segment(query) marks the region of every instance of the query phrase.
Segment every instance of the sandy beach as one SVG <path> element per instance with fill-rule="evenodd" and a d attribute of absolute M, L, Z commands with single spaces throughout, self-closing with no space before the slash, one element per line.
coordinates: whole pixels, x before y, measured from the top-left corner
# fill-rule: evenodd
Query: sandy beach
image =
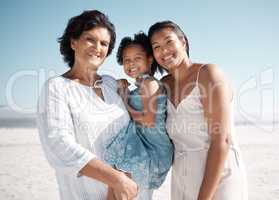
<path fill-rule="evenodd" d="M 41 148 L 36 128 L 0 128 L 0 200 L 52 200 L 59 199 L 57 187 L 53 169 L 48 165 Z M 237 126 L 235 132 L 240 145 L 246 166 L 248 176 L 249 192 L 249 199 L 254 200 L 279 200 L 279 135 L 278 131 L 269 132 L 265 131 L 258 127 L 245 125 L 247 126 Z M 154 200 L 169 200 L 169 189 L 170 175 L 161 188 L 155 192 Z"/>

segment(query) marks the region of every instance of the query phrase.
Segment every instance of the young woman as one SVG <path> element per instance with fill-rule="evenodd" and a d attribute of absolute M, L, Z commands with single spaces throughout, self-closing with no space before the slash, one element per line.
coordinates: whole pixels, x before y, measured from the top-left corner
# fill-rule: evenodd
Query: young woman
<path fill-rule="evenodd" d="M 232 91 L 223 75 L 216 65 L 210 64 L 193 63 L 189 58 L 189 46 L 188 41 L 185 35 L 178 25 L 170 21 L 163 21 L 152 25 L 149 30 L 148 36 L 152 46 L 154 58 L 157 62 L 169 74 L 162 79 L 166 86 L 168 93 L 168 105 L 167 128 L 169 134 L 175 145 L 175 154 L 174 163 L 172 169 L 172 177 L 171 192 L 172 200 L 247 200 L 246 178 L 238 147 L 233 137 L 232 109 L 232 102 L 233 96 Z"/>

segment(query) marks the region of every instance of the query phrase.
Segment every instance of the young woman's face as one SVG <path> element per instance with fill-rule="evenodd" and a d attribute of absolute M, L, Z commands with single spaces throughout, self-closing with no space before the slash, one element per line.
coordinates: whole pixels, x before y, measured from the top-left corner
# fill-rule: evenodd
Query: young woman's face
<path fill-rule="evenodd" d="M 151 41 L 154 57 L 159 65 L 160 65 L 170 72 L 180 65 L 181 64 L 183 60 L 187 58 L 186 49 L 186 41 L 182 38 L 178 37 L 178 35 L 170 28 L 164 28 L 154 33 L 151 39 Z"/>
<path fill-rule="evenodd" d="M 107 55 L 111 38 L 109 32 L 106 28 L 102 27 L 97 27 L 87 31 L 84 31 L 78 39 L 72 39 L 71 42 L 71 46 L 75 53 L 75 62 L 79 62 L 81 64 L 88 65 L 92 66 L 97 69 L 104 61 Z"/>
<path fill-rule="evenodd" d="M 123 64 L 125 73 L 129 76 L 133 78 L 137 78 L 139 76 L 150 72 L 150 68 L 152 61 L 152 57 L 148 57 L 146 51 L 140 45 L 134 44 L 127 47 L 123 50 Z"/>

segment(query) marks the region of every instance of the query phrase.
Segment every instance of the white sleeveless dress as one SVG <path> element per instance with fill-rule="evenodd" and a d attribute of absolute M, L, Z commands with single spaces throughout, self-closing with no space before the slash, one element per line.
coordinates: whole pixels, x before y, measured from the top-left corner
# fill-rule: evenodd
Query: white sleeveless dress
<path fill-rule="evenodd" d="M 203 106 L 200 100 L 201 98 L 200 90 L 198 86 L 198 79 L 199 73 L 198 71 L 196 85 L 187 97 L 181 101 L 177 108 L 168 100 L 168 113 L 166 125 L 170 138 L 172 139 L 175 146 L 175 151 L 174 162 L 172 168 L 171 193 L 171 200 L 197 200 L 201 184 L 203 179 L 206 163 L 208 150 L 210 145 L 210 137 L 208 133 L 207 121 L 204 116 Z M 218 188 L 213 199 L 216 200 L 247 200 L 248 198 L 247 192 L 246 175 L 238 147 L 235 143 L 232 135 L 230 150 L 228 156 Z M 233 130 L 233 120 L 231 126 Z"/>

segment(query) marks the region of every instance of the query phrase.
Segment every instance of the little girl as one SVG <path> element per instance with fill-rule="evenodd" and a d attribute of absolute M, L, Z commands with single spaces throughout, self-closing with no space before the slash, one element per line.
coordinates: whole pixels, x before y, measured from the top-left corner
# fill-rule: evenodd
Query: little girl
<path fill-rule="evenodd" d="M 169 138 L 165 128 L 167 96 L 164 87 L 153 76 L 157 69 L 157 67 L 153 62 L 152 50 L 147 37 L 144 33 L 140 32 L 132 38 L 128 37 L 123 38 L 117 53 L 117 60 L 119 64 L 124 66 L 125 73 L 130 77 L 135 79 L 137 88 L 131 92 L 125 93 L 123 88 L 120 87 L 119 91 L 126 105 L 128 112 L 130 113 L 131 119 L 127 127 L 123 128 L 109 143 L 104 154 L 105 161 L 112 165 L 117 169 L 128 172 L 133 180 L 136 181 L 139 187 L 139 193 L 137 200 L 142 199 L 147 200 L 152 199 L 153 190 L 161 186 L 171 166 L 173 158 L 173 146 Z M 115 199 L 113 190 L 109 189 L 108 199 Z"/>

